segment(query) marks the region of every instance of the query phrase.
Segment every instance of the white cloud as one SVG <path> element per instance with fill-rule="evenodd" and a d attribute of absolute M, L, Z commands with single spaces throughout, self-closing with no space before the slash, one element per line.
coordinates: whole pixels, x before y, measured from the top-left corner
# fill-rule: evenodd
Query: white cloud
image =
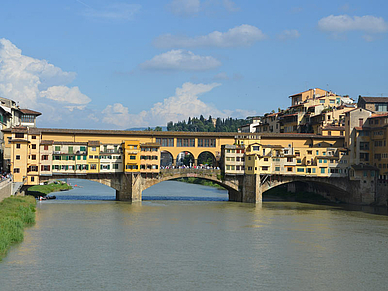
<path fill-rule="evenodd" d="M 45 60 L 36 59 L 22 54 L 22 51 L 8 40 L 4 38 L 0 40 L 0 96 L 20 102 L 22 108 L 28 107 L 42 112 L 43 114 L 40 120 L 60 120 L 60 116 L 64 111 L 63 103 L 66 102 L 69 110 L 82 109 L 91 101 L 89 97 L 81 93 L 78 87 L 70 87 L 64 86 L 74 80 L 76 74 L 72 72 L 65 72 L 61 69 L 49 63 Z M 61 104 L 59 107 L 58 102 Z"/>
<path fill-rule="evenodd" d="M 133 114 L 129 113 L 129 108 L 119 103 L 112 105 L 108 105 L 102 112 L 104 116 L 103 122 L 117 126 L 121 128 L 127 128 L 141 126 L 147 126 L 164 125 L 171 121 L 177 121 L 186 119 L 190 117 L 202 115 L 207 116 L 228 117 L 232 115 L 239 117 L 244 117 L 256 114 L 256 111 L 248 111 L 237 109 L 234 111 L 227 110 L 221 111 L 211 104 L 206 103 L 199 99 L 199 96 L 208 92 L 221 85 L 220 83 L 202 84 L 194 84 L 190 82 L 186 82 L 180 88 L 176 88 L 175 95 L 165 99 L 161 102 L 156 103 L 149 111 L 143 111 L 138 114 Z"/>
<path fill-rule="evenodd" d="M 223 4 L 226 9 L 231 12 L 235 12 L 240 10 L 240 8 L 236 6 L 236 5 L 233 1 L 229 0 L 223 0 Z"/>
<path fill-rule="evenodd" d="M 150 70 L 174 70 L 195 71 L 210 70 L 219 67 L 221 64 L 221 62 L 211 56 L 204 56 L 196 55 L 190 51 L 182 50 L 172 50 L 156 56 L 151 59 L 146 61 L 139 66 L 143 69 Z"/>
<path fill-rule="evenodd" d="M 44 91 L 41 91 L 40 95 L 43 97 L 56 101 L 64 103 L 81 104 L 86 104 L 90 102 L 91 100 L 89 97 L 81 93 L 78 87 L 74 87 L 70 88 L 65 86 L 53 86 Z M 80 108 L 78 105 L 76 108 Z"/>
<path fill-rule="evenodd" d="M 321 30 L 325 32 L 338 33 L 342 33 L 350 31 L 360 31 L 368 33 L 384 33 L 388 31 L 388 25 L 382 17 L 377 17 L 369 15 L 361 16 L 356 16 L 352 17 L 348 15 L 341 15 L 337 16 L 331 15 L 330 16 L 323 18 L 318 21 L 318 26 Z"/>
<path fill-rule="evenodd" d="M 138 13 L 141 8 L 141 5 L 137 4 L 117 3 L 113 3 L 105 7 L 100 9 L 96 9 L 82 2 L 78 1 L 79 2 L 87 7 L 84 13 L 84 15 L 90 18 L 106 20 L 110 20 L 127 21 L 133 20 L 135 15 Z"/>
<path fill-rule="evenodd" d="M 168 6 L 173 14 L 179 16 L 191 16 L 197 14 L 200 10 L 200 1 L 198 0 L 173 0 Z"/>
<path fill-rule="evenodd" d="M 278 37 L 281 40 L 285 40 L 296 39 L 300 37 L 300 34 L 298 30 L 292 29 L 294 30 L 287 30 L 281 31 L 283 32 L 279 34 Z"/>
<path fill-rule="evenodd" d="M 154 44 L 155 46 L 163 48 L 185 47 L 189 48 L 196 47 L 234 47 L 249 46 L 258 41 L 266 39 L 266 36 L 261 30 L 254 26 L 246 24 L 244 24 L 230 29 L 226 32 L 214 31 L 207 35 L 194 37 L 192 38 L 185 36 L 175 36 L 170 34 L 162 35 L 155 39 Z"/>

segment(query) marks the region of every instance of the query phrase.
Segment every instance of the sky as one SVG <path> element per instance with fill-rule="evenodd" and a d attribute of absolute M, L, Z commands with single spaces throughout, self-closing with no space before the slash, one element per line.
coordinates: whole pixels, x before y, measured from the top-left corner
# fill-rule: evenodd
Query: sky
<path fill-rule="evenodd" d="M 17 101 L 21 108 L 28 108 L 43 113 L 37 120 L 38 127 L 101 129 L 123 129 L 139 127 L 165 126 L 168 121 L 180 121 L 194 116 L 243 118 L 290 106 L 290 95 L 312 88 L 330 90 L 340 95 L 348 95 L 357 101 L 358 96 L 388 96 L 388 1 L 330 1 L 301 0 L 289 1 L 175 0 L 157 1 L 71 0 L 61 1 L 39 0 L 15 0 L 2 2 L 0 24 L 0 96 Z"/>

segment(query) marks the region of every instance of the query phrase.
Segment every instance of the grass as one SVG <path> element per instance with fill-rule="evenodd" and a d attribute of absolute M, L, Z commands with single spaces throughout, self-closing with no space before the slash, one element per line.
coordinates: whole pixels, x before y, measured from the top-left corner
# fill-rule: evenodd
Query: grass
<path fill-rule="evenodd" d="M 195 184 L 197 184 L 212 187 L 214 187 L 220 189 L 225 189 L 225 188 L 215 183 L 204 179 L 192 177 L 187 177 L 189 178 L 182 178 L 176 179 L 176 181 L 188 183 Z"/>
<path fill-rule="evenodd" d="M 3 200 L 0 204 L 0 261 L 6 254 L 11 245 L 23 241 L 24 237 L 24 227 L 35 223 L 35 211 L 36 201 L 34 197 L 30 196 L 26 196 L 22 197 L 10 197 Z"/>
<path fill-rule="evenodd" d="M 50 193 L 55 192 L 62 190 L 69 190 L 73 187 L 64 182 L 58 181 L 56 183 L 52 183 L 45 185 L 37 185 L 33 186 L 28 189 L 28 194 L 33 196 L 36 197 L 41 196 L 45 196 Z"/>

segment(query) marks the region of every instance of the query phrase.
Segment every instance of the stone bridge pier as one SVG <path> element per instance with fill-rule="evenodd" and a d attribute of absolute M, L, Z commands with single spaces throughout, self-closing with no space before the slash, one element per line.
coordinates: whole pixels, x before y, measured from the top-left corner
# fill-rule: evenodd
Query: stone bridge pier
<path fill-rule="evenodd" d="M 201 178 L 211 181 L 220 185 L 228 190 L 229 201 L 249 203 L 262 203 L 262 193 L 272 188 L 287 183 L 288 191 L 292 192 L 301 191 L 306 191 L 318 194 L 332 201 L 339 201 L 353 204 L 366 205 L 376 203 L 377 199 L 376 185 L 373 183 L 365 183 L 365 181 L 351 180 L 345 177 L 319 177 L 309 176 L 281 175 L 245 174 L 247 175 L 222 175 L 220 170 L 210 169 L 197 169 L 173 169 L 163 170 L 159 173 L 146 173 L 148 174 L 132 173 L 100 174 L 74 175 L 65 175 L 52 176 L 45 178 L 41 176 L 41 181 L 52 179 L 77 178 L 86 179 L 106 185 L 116 190 L 116 201 L 125 201 L 136 202 L 142 200 L 142 191 L 160 182 L 187 177 Z"/>
<path fill-rule="evenodd" d="M 229 176 L 221 177 L 219 170 L 202 170 L 176 169 L 174 170 L 163 171 L 159 174 L 124 174 L 118 175 L 113 179 L 111 181 L 110 185 L 101 180 L 99 182 L 116 189 L 116 200 L 121 201 L 129 201 L 134 202 L 142 200 L 142 191 L 160 182 L 181 178 L 190 177 L 206 179 L 222 186 L 228 190 L 229 201 L 251 203 L 262 203 L 262 189 L 260 181 L 260 175 L 245 175 L 237 176 L 233 175 Z"/>

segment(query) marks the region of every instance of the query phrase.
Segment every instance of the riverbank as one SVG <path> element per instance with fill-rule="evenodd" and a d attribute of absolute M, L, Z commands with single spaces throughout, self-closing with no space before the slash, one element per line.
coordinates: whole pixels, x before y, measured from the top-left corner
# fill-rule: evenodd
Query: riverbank
<path fill-rule="evenodd" d="M 73 189 L 72 186 L 68 185 L 66 182 L 60 181 L 54 181 L 54 182 L 44 185 L 37 185 L 30 187 L 27 192 L 29 196 L 30 195 L 31 195 L 35 197 L 43 196 L 43 197 L 49 194 L 49 193 L 61 191 L 65 191 Z"/>
<path fill-rule="evenodd" d="M 219 189 L 225 190 L 225 188 L 215 183 L 204 179 L 192 177 L 187 177 L 189 178 L 180 178 L 175 180 L 175 181 L 188 183 L 192 184 L 196 184 L 206 186 L 213 187 Z"/>
<path fill-rule="evenodd" d="M 3 200 L 0 204 L 0 260 L 5 256 L 7 252 L 11 245 L 23 241 L 24 237 L 24 227 L 35 223 L 35 213 L 36 201 L 34 197 L 30 196 L 25 196 L 21 197 L 10 197 Z"/>

